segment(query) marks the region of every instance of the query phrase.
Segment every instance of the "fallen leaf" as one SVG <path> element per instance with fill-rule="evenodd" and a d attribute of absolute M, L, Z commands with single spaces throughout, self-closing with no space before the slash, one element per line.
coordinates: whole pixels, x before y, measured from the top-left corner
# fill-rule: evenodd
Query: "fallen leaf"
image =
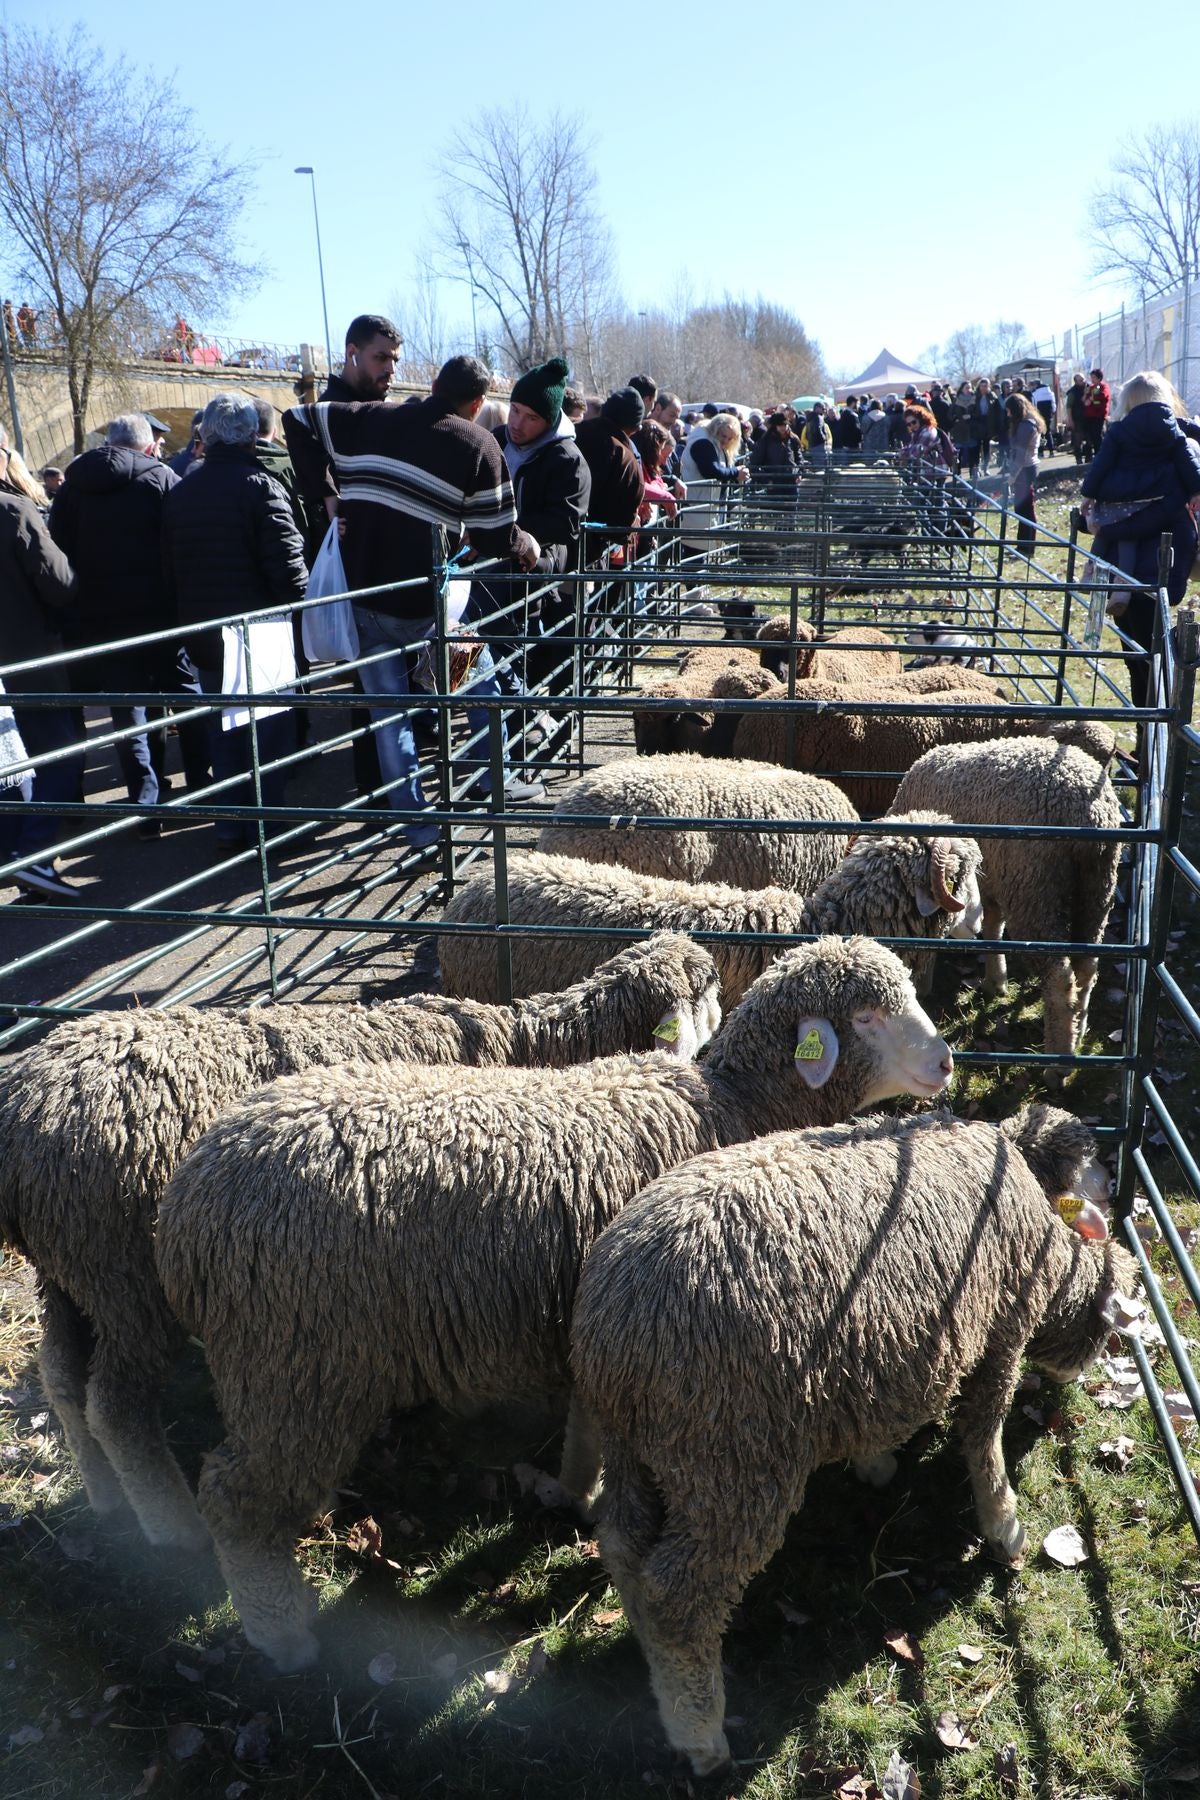
<path fill-rule="evenodd" d="M 1042 1549 L 1053 1561 L 1066 1568 L 1074 1568 L 1089 1560 L 1089 1551 L 1078 1529 L 1072 1525 L 1064 1525 L 1054 1529 L 1043 1539 Z"/>
<path fill-rule="evenodd" d="M 924 1667 L 924 1656 L 919 1644 L 914 1644 L 907 1632 L 898 1628 L 894 1628 L 884 1634 L 884 1645 L 900 1660 L 906 1662 L 917 1668 Z"/>
<path fill-rule="evenodd" d="M 31 1724 L 26 1724 L 11 1732 L 8 1740 L 10 1749 L 20 1748 L 41 1742 L 44 1737 L 44 1732 L 39 1728 Z"/>
<path fill-rule="evenodd" d="M 1116 1472 L 1121 1473 L 1128 1469 L 1137 1448 L 1135 1440 L 1123 1435 L 1114 1440 L 1104 1440 L 1098 1446 L 1097 1457 L 1102 1465 Z"/>
<path fill-rule="evenodd" d="M 1012 1794 L 1018 1792 L 1020 1780 L 1018 1754 L 1016 1745 L 1010 1742 L 994 1752 L 994 1772 L 1001 1788 L 1004 1792 Z"/>
<path fill-rule="evenodd" d="M 901 1759 L 898 1750 L 893 1750 L 882 1779 L 882 1794 L 885 1800 L 920 1800 L 921 1789 L 919 1779 L 911 1765 Z"/>
<path fill-rule="evenodd" d="M 397 1659 L 391 1653 L 381 1653 L 373 1658 L 367 1666 L 367 1676 L 378 1685 L 386 1686 L 394 1680 L 398 1667 Z"/>
<path fill-rule="evenodd" d="M 834 1790 L 838 1800 L 873 1800 L 881 1793 L 872 1780 L 860 1772 L 852 1775 Z"/>
<path fill-rule="evenodd" d="M 1176 1427 L 1194 1425 L 1196 1420 L 1196 1415 L 1189 1399 L 1185 1392 L 1172 1390 L 1163 1393 L 1163 1403 L 1168 1415 Z"/>
<path fill-rule="evenodd" d="M 935 1732 L 940 1742 L 948 1749 L 959 1751 L 974 1751 L 978 1746 L 977 1741 L 965 1731 L 957 1714 L 950 1709 L 940 1713 L 935 1721 Z"/>
<path fill-rule="evenodd" d="M 190 1723 L 178 1723 L 170 1728 L 167 1734 L 167 1746 L 174 1758 L 180 1761 L 187 1760 L 198 1752 L 204 1745 L 204 1736 L 202 1730 Z"/>
<path fill-rule="evenodd" d="M 161 1773 L 163 1765 L 157 1760 L 144 1768 L 141 1780 L 132 1791 L 132 1797 L 143 1796 L 149 1792 Z"/>
<path fill-rule="evenodd" d="M 552 1476 L 529 1463 L 518 1463 L 513 1465 L 513 1473 L 517 1480 L 520 1495 L 532 1494 L 542 1506 L 552 1509 L 573 1508 L 576 1499 Z"/>
<path fill-rule="evenodd" d="M 449 1680 L 455 1675 L 458 1667 L 458 1660 L 456 1654 L 452 1652 L 448 1652 L 432 1660 L 430 1665 L 432 1673 L 440 1679 Z"/>
<path fill-rule="evenodd" d="M 502 1695 L 510 1692 L 519 1685 L 518 1678 L 510 1672 L 500 1669 L 489 1669 L 484 1672 L 483 1679 L 485 1688 L 494 1695 Z"/>
<path fill-rule="evenodd" d="M 265 1712 L 258 1712 L 240 1726 L 235 1737 L 234 1756 L 238 1762 L 261 1763 L 267 1761 L 271 1752 L 271 1731 L 272 1715 Z"/>
<path fill-rule="evenodd" d="M 971 1666 L 978 1663 L 983 1659 L 984 1651 L 979 1647 L 964 1643 L 960 1643 L 957 1647 L 957 1653 L 960 1659 Z"/>
<path fill-rule="evenodd" d="M 106 1705 L 111 1705 L 121 1694 L 131 1691 L 130 1684 L 112 1684 L 104 1690 L 102 1696 L 102 1702 Z"/>
<path fill-rule="evenodd" d="M 382 1530 L 373 1517 L 367 1516 L 348 1527 L 346 1535 L 346 1548 L 352 1552 L 365 1555 L 370 1559 L 381 1559 L 383 1554 L 382 1547 Z"/>
<path fill-rule="evenodd" d="M 580 1556 L 586 1559 L 598 1559 L 600 1555 L 598 1541 L 594 1539 L 580 1540 L 577 1545 L 577 1549 Z"/>
<path fill-rule="evenodd" d="M 526 1679 L 534 1679 L 543 1673 L 548 1663 L 548 1657 L 543 1645 L 539 1640 L 531 1649 L 525 1665 L 524 1674 Z"/>
<path fill-rule="evenodd" d="M 29 1423 L 31 1429 L 37 1431 L 45 1427 L 49 1421 L 49 1416 L 47 1412 L 43 1411 L 35 1414 L 30 1418 Z"/>
<path fill-rule="evenodd" d="M 185 1680 L 192 1683 L 199 1683 L 203 1681 L 203 1671 L 180 1661 L 175 1662 L 175 1671 Z"/>
<path fill-rule="evenodd" d="M 625 1616 L 622 1608 L 599 1610 L 593 1614 L 593 1623 L 602 1629 L 607 1629 L 621 1621 Z"/>

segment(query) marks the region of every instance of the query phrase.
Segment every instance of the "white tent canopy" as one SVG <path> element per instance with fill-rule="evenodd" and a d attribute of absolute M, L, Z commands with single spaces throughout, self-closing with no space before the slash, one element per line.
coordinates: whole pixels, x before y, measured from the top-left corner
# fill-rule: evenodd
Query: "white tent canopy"
<path fill-rule="evenodd" d="M 902 397 L 907 386 L 911 385 L 924 392 L 938 377 L 914 368 L 885 348 L 863 372 L 852 381 L 838 384 L 835 388 L 835 395 L 839 400 L 852 393 L 883 397 L 890 392 Z"/>

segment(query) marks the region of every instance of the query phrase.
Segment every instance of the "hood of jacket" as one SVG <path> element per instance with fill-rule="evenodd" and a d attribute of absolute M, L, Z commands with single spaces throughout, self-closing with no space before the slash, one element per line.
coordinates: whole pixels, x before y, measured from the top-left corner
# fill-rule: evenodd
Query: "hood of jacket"
<path fill-rule="evenodd" d="M 71 486 L 79 491 L 94 494 L 110 494 L 139 480 L 149 480 L 152 485 L 161 485 L 164 466 L 158 460 L 128 446 L 105 444 L 83 453 L 70 464 L 68 478 Z"/>
<path fill-rule="evenodd" d="M 1161 455 L 1170 452 L 1172 441 L 1183 435 L 1172 411 L 1165 403 L 1147 402 L 1134 408 L 1110 429 L 1119 431 L 1125 447 L 1137 454 Z"/>

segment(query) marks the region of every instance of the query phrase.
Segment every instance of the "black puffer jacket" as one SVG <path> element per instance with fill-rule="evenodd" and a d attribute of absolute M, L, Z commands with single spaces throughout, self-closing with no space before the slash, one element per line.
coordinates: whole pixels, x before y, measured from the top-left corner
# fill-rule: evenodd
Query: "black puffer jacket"
<path fill-rule="evenodd" d="M 69 559 L 79 580 L 74 616 L 65 634 L 71 643 L 92 645 L 151 631 L 167 629 L 176 621 L 164 594 L 161 536 L 166 496 L 180 478 L 162 463 L 130 447 L 106 444 L 81 455 L 71 464 L 69 477 L 55 497 L 49 519 L 50 534 Z"/>
<path fill-rule="evenodd" d="M 253 448 L 212 443 L 200 466 L 170 491 L 164 512 L 163 563 L 168 589 L 175 602 L 179 624 L 187 625 L 250 610 L 289 606 L 304 598 L 307 576 L 302 543 L 284 493 L 276 481 L 257 468 Z M 197 632 L 185 641 L 190 656 L 202 667 L 219 666 L 222 655 L 220 632 Z"/>
<path fill-rule="evenodd" d="M 592 481 L 590 470 L 572 437 L 561 436 L 548 440 L 522 463 L 513 479 L 519 527 L 535 536 L 542 548 L 535 570 L 541 575 L 559 573 L 580 567 L 581 522 L 589 509 Z M 503 450 L 507 442 L 507 427 L 502 425 L 493 433 Z"/>
<path fill-rule="evenodd" d="M 63 647 L 59 632 L 62 616 L 72 604 L 75 590 L 72 572 L 66 558 L 50 538 L 35 503 L 0 483 L 0 665 L 59 653 Z M 5 677 L 8 691 L 66 691 L 69 685 L 65 666 L 20 678 Z"/>

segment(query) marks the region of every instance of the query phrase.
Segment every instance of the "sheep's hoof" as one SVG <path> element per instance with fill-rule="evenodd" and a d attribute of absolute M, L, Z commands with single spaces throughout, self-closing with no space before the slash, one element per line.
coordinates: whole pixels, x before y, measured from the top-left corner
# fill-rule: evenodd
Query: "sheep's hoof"
<path fill-rule="evenodd" d="M 898 1468 L 898 1460 L 894 1453 L 886 1452 L 874 1457 L 857 1459 L 852 1463 L 856 1478 L 864 1484 L 877 1489 L 887 1486 L 893 1480 Z"/>
<path fill-rule="evenodd" d="M 690 1750 L 687 1753 L 693 1773 L 697 1778 L 704 1778 L 717 1773 L 728 1766 L 731 1761 L 731 1754 L 728 1741 L 723 1731 L 719 1731 L 715 1736 L 709 1746 Z"/>
<path fill-rule="evenodd" d="M 1014 1515 L 1010 1518 L 1003 1520 L 995 1531 L 988 1534 L 989 1547 L 998 1560 L 1015 1563 L 1021 1558 L 1026 1542 L 1026 1531 L 1018 1516 Z"/>
<path fill-rule="evenodd" d="M 288 1632 L 274 1632 L 253 1636 L 247 1631 L 247 1641 L 268 1656 L 280 1674 L 293 1674 L 308 1668 L 317 1662 L 320 1645 L 315 1634 L 305 1627 L 296 1627 Z"/>

